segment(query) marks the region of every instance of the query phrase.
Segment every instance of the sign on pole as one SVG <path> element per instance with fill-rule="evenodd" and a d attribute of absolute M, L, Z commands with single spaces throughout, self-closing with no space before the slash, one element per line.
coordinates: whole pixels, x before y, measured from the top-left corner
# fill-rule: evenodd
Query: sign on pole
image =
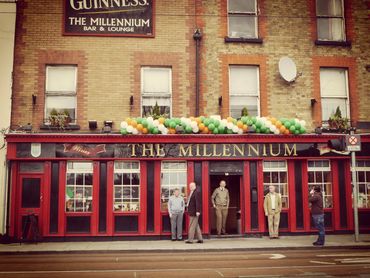
<path fill-rule="evenodd" d="M 346 151 L 361 151 L 361 140 L 360 135 L 355 135 L 350 134 L 352 135 L 346 135 L 345 141 Z"/>

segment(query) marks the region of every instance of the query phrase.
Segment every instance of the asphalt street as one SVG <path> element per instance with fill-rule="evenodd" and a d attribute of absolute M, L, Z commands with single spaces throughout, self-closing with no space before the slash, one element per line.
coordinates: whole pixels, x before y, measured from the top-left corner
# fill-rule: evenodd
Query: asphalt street
<path fill-rule="evenodd" d="M 132 253 L 124 252 L 84 252 L 40 253 L 25 254 L 19 253 L 0 255 L 0 278 L 30 277 L 41 278 L 46 277 L 50 278 L 67 277 L 89 278 L 102 277 L 116 278 L 135 277 L 174 277 L 178 278 L 185 277 L 334 277 L 370 277 L 370 249 L 332 249 L 318 248 L 309 250 L 263 251 L 249 251 L 243 252 L 239 251 L 185 252 L 138 252 Z"/>

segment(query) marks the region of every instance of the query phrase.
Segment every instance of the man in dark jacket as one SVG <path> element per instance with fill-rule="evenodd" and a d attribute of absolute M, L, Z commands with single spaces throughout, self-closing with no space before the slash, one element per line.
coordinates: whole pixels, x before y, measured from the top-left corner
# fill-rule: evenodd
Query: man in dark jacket
<path fill-rule="evenodd" d="M 203 243 L 203 240 L 201 230 L 198 222 L 201 211 L 201 196 L 200 192 L 196 189 L 196 185 L 194 181 L 189 184 L 190 193 L 188 199 L 187 205 L 187 209 L 189 217 L 190 222 L 189 220 L 188 240 L 185 242 L 190 244 L 193 243 L 193 238 L 194 240 L 195 233 L 198 240 L 197 243 Z"/>
<path fill-rule="evenodd" d="M 323 246 L 325 242 L 325 229 L 324 218 L 323 201 L 323 197 L 321 191 L 321 187 L 319 186 L 315 186 L 310 192 L 309 201 L 311 204 L 311 213 L 315 227 L 318 229 L 318 237 L 317 241 L 314 242 L 313 245 L 318 246 Z"/>

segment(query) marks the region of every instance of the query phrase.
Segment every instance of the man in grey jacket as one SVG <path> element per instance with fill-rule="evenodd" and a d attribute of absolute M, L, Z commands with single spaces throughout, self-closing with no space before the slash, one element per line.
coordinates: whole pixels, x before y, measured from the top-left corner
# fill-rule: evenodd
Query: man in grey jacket
<path fill-rule="evenodd" d="M 172 241 L 176 241 L 176 237 L 180 242 L 182 239 L 182 232 L 183 216 L 185 208 L 185 204 L 184 199 L 180 194 L 180 192 L 178 188 L 176 188 L 173 195 L 169 197 L 168 206 L 168 210 L 171 223 L 171 227 Z"/>

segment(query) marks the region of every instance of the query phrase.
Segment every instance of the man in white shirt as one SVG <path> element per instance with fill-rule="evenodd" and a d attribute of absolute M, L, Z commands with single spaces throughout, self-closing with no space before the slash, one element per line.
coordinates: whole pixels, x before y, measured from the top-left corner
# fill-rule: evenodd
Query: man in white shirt
<path fill-rule="evenodd" d="M 168 210 L 171 223 L 171 235 L 172 241 L 175 241 L 176 239 L 180 241 L 182 240 L 182 232 L 183 216 L 185 208 L 185 204 L 184 199 L 180 194 L 180 192 L 178 188 L 176 188 L 173 195 L 169 198 L 168 205 Z"/>
<path fill-rule="evenodd" d="M 267 193 L 264 199 L 264 210 L 265 214 L 268 218 L 269 233 L 270 239 L 279 238 L 279 230 L 280 214 L 282 207 L 281 196 L 280 194 L 275 192 L 275 186 L 271 185 L 269 187 L 269 193 Z"/>

